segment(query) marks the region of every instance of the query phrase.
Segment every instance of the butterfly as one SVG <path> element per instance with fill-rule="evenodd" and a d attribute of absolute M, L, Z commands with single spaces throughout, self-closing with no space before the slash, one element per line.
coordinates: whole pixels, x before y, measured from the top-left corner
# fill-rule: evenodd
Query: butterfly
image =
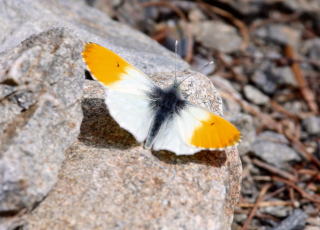
<path fill-rule="evenodd" d="M 82 55 L 84 61 L 93 78 L 99 82 L 106 90 L 105 102 L 112 117 L 121 127 L 128 131 L 135 137 L 138 142 L 143 142 L 145 148 L 156 150 L 167 150 L 173 152 L 178 155 L 190 155 L 203 150 L 221 150 L 236 145 L 240 140 L 240 132 L 233 124 L 221 117 L 210 112 L 205 109 L 195 105 L 184 99 L 179 88 L 180 84 L 175 80 L 172 85 L 167 88 L 161 88 L 155 84 L 152 80 L 141 71 L 130 64 L 114 52 L 104 47 L 94 43 L 86 43 L 83 50 Z"/>

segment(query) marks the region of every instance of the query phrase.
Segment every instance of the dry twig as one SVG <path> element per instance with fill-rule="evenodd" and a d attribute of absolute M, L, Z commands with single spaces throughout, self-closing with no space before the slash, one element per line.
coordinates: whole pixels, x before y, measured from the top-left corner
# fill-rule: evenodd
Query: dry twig
<path fill-rule="evenodd" d="M 226 91 L 221 91 L 220 93 L 222 97 L 232 100 L 236 102 L 241 105 L 242 108 L 249 113 L 257 117 L 262 123 L 264 127 L 268 127 L 270 129 L 275 130 L 280 133 L 282 133 L 282 128 L 281 124 L 273 119 L 271 116 L 260 112 L 259 110 L 252 106 L 248 103 L 240 98 L 236 97 L 230 93 Z"/>
<path fill-rule="evenodd" d="M 250 213 L 241 230 L 247 230 L 257 210 L 259 206 L 259 203 L 263 201 L 264 198 L 266 193 L 271 186 L 271 184 L 267 184 L 263 186 L 259 194 L 255 204 Z"/>
<path fill-rule="evenodd" d="M 291 68 L 293 72 L 299 86 L 301 93 L 303 97 L 307 103 L 311 111 L 317 114 L 318 114 L 318 106 L 315 100 L 315 97 L 312 91 L 309 87 L 306 80 L 305 79 L 300 67 L 298 63 L 294 62 L 291 64 Z M 294 49 L 291 45 L 287 45 L 285 48 L 285 54 L 288 58 L 295 59 L 296 57 L 296 55 Z"/>
<path fill-rule="evenodd" d="M 252 162 L 258 166 L 267 170 L 273 173 L 281 176 L 285 178 L 290 180 L 291 181 L 295 182 L 297 181 L 297 177 L 296 176 L 289 173 L 285 171 L 275 167 L 271 165 L 261 161 L 257 159 L 254 159 Z"/>
<path fill-rule="evenodd" d="M 279 206 L 291 206 L 292 204 L 292 202 L 290 201 L 284 201 L 278 200 L 280 201 L 265 201 L 259 202 L 258 207 L 262 207 Z M 255 206 L 257 204 L 253 203 L 241 202 L 238 206 L 242 208 L 251 208 Z"/>
<path fill-rule="evenodd" d="M 295 114 L 294 114 L 290 112 L 281 105 L 276 102 L 277 101 L 271 100 L 270 103 L 271 107 L 275 110 L 281 113 L 282 113 L 288 117 L 294 120 L 299 120 L 299 115 Z"/>
<path fill-rule="evenodd" d="M 236 102 L 241 105 L 242 108 L 249 113 L 257 117 L 261 122 L 263 126 L 268 128 L 269 129 L 274 130 L 279 133 L 283 134 L 290 140 L 291 144 L 296 151 L 305 159 L 309 161 L 314 162 L 319 168 L 320 166 L 320 160 L 316 158 L 313 154 L 309 153 L 305 146 L 303 144 L 297 137 L 296 133 L 292 132 L 284 132 L 283 124 L 273 119 L 270 115 L 266 114 L 263 113 L 242 99 L 232 94 L 227 91 L 224 90 L 220 92 L 222 97 L 232 100 Z"/>
<path fill-rule="evenodd" d="M 280 182 L 281 182 L 291 187 L 297 191 L 298 192 L 299 192 L 302 197 L 316 203 L 320 203 L 320 196 L 314 195 L 312 195 L 308 193 L 301 188 L 293 182 L 290 181 L 282 178 L 277 177 L 273 177 L 274 180 Z"/>

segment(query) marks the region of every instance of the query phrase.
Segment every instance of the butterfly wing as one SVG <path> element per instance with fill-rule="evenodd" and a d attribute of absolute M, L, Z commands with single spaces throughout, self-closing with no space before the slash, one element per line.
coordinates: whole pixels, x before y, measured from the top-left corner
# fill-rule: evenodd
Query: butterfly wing
<path fill-rule="evenodd" d="M 189 104 L 179 113 L 175 115 L 171 121 L 167 121 L 160 130 L 159 133 L 154 142 L 153 148 L 157 150 L 164 149 L 174 152 L 178 155 L 183 155 L 194 154 L 194 153 L 204 149 L 215 150 L 221 150 L 237 144 L 240 140 L 240 133 L 236 127 L 226 120 L 219 116 L 199 107 Z"/>
<path fill-rule="evenodd" d="M 126 61 L 112 51 L 97 44 L 93 43 L 87 43 L 82 53 L 83 59 L 87 66 L 93 78 L 102 84 L 107 89 L 106 94 L 106 103 L 111 115 L 121 127 L 127 130 L 134 135 L 136 139 L 140 142 L 144 141 L 146 137 L 153 118 L 153 114 L 150 108 L 148 94 L 154 86 L 153 82 L 143 73 L 131 65 Z"/>
<path fill-rule="evenodd" d="M 120 126 L 133 134 L 137 140 L 141 142 L 145 140 L 155 115 L 150 106 L 148 94 L 153 90 L 155 86 L 151 80 L 144 74 L 113 52 L 99 45 L 92 43 L 87 43 L 82 54 L 85 62 L 93 77 L 108 89 L 106 103 L 113 118 L 117 121 Z M 174 115 L 172 119 L 166 120 L 162 125 L 153 143 L 153 149 L 158 150 L 164 149 L 174 152 L 178 155 L 185 154 L 192 154 L 203 149 L 223 149 L 236 144 L 240 139 L 240 132 L 228 121 L 201 108 L 189 104 L 178 114 Z"/>
<path fill-rule="evenodd" d="M 98 81 L 103 85 L 109 89 L 121 91 L 126 93 L 140 95 L 145 96 L 147 91 L 148 92 L 154 87 L 154 83 L 142 72 L 130 64 L 128 62 L 112 51 L 106 48 L 94 43 L 87 43 L 82 53 L 83 59 L 87 66 L 94 79 Z"/>

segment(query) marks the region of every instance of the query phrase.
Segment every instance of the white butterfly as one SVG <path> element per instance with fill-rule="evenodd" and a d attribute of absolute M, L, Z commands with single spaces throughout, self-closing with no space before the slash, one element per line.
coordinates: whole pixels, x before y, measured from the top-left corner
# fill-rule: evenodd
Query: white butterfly
<path fill-rule="evenodd" d="M 205 149 L 216 150 L 220 150 L 234 145 L 238 143 L 240 139 L 240 133 L 235 126 L 223 118 L 208 111 L 192 104 L 184 99 L 180 92 L 179 85 L 176 81 L 168 88 L 162 89 L 154 84 L 151 79 L 112 51 L 94 43 L 87 43 L 82 53 L 83 59 L 92 75 L 99 82 L 108 89 L 105 101 L 111 115 L 118 124 L 123 128 L 127 130 L 140 142 L 144 142 L 144 147 L 156 150 L 168 150 L 179 155 L 189 155 Z"/>

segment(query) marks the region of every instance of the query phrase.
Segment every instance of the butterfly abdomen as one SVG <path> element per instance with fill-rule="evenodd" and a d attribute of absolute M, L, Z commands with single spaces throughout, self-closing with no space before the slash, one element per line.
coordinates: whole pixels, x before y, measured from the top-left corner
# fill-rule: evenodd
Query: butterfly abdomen
<path fill-rule="evenodd" d="M 178 115 L 181 110 L 186 106 L 186 102 L 181 96 L 178 88 L 172 86 L 166 89 L 162 89 L 156 86 L 149 95 L 150 99 L 150 106 L 154 114 L 155 114 L 153 120 L 152 125 L 151 125 L 147 139 L 144 146 L 148 148 L 152 147 L 152 144 L 162 126 L 167 123 L 165 122 L 170 119 L 175 115 Z"/>

